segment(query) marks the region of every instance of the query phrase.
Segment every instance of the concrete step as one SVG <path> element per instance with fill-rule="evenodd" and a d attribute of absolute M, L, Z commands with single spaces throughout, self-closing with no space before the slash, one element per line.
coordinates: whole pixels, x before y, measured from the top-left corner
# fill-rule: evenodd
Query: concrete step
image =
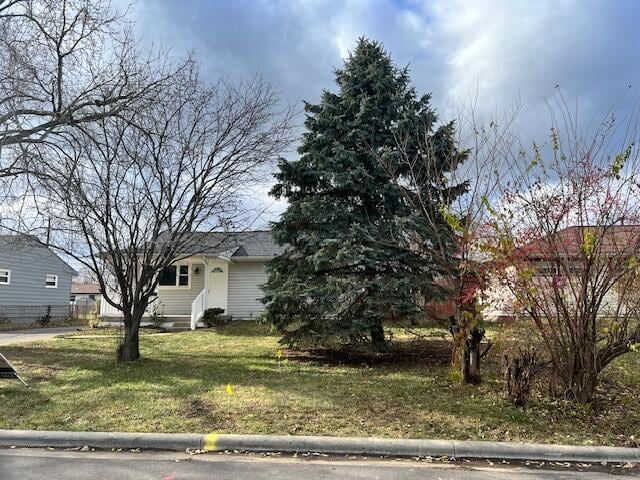
<path fill-rule="evenodd" d="M 173 323 L 172 327 L 167 328 L 170 331 L 189 331 L 191 328 L 191 323 L 190 319 L 184 319 L 180 318 L 182 319 L 174 319 L 168 320 L 168 321 Z"/>
<path fill-rule="evenodd" d="M 169 331 L 186 331 L 190 330 L 191 325 L 191 321 L 189 316 L 184 316 L 176 317 L 166 316 L 163 320 L 162 326 L 166 328 Z M 115 318 L 111 319 L 104 319 L 104 326 L 109 326 L 122 327 L 122 320 Z M 149 325 L 149 321 L 145 318 L 142 322 L 143 325 Z M 200 323 L 199 326 L 203 326 Z"/>

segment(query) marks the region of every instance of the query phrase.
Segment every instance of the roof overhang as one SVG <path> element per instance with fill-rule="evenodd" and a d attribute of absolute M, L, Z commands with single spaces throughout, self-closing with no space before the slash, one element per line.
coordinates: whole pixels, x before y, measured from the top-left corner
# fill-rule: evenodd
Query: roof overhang
<path fill-rule="evenodd" d="M 238 256 L 230 258 L 231 262 L 235 263 L 254 262 L 267 262 L 272 260 L 277 257 L 273 256 Z"/>

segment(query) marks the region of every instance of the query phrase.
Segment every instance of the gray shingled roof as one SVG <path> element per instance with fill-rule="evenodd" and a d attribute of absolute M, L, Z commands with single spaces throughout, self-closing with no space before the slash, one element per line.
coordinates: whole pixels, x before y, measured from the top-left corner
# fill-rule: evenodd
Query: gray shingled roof
<path fill-rule="evenodd" d="M 100 294 L 101 290 L 99 285 L 95 283 L 77 283 L 73 282 L 71 286 L 71 294 Z"/>
<path fill-rule="evenodd" d="M 273 239 L 270 231 L 249 231 L 247 232 L 194 232 L 194 238 L 184 253 L 209 254 L 215 254 L 233 257 L 253 256 L 274 257 L 284 253 L 284 248 L 276 244 Z"/>
<path fill-rule="evenodd" d="M 5 249 L 15 248 L 17 250 L 25 248 L 40 249 L 44 250 L 54 257 L 74 275 L 77 275 L 77 271 L 51 249 L 42 243 L 35 237 L 31 235 L 21 234 L 0 234 L 0 248 Z"/>
<path fill-rule="evenodd" d="M 14 246 L 18 247 L 29 246 L 43 246 L 34 236 L 23 234 L 0 234 L 0 246 Z"/>

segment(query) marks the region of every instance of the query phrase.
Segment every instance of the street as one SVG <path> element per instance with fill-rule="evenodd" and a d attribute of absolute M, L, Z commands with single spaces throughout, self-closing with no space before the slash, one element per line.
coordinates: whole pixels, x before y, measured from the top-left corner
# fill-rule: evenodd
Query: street
<path fill-rule="evenodd" d="M 618 475 L 596 471 L 570 471 L 565 468 L 554 470 L 478 462 L 474 464 L 456 463 L 433 463 L 411 460 L 397 460 L 290 457 L 272 457 L 212 454 L 198 455 L 164 452 L 103 452 L 57 451 L 41 449 L 0 449 L 0 480 L 109 480 L 197 480 L 204 479 L 235 480 L 256 480 L 267 479 L 290 480 L 303 478 L 307 480 L 342 479 L 390 480 L 394 479 L 415 480 L 488 480 L 509 479 L 532 480 L 545 479 L 558 480 L 563 479 L 610 480 L 622 478 Z"/>

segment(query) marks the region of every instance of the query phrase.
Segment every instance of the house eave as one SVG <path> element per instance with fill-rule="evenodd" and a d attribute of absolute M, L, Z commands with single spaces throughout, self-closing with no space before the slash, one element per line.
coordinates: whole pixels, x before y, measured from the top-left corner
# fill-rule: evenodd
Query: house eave
<path fill-rule="evenodd" d="M 267 256 L 243 256 L 231 257 L 231 261 L 235 263 L 250 262 L 265 262 L 273 260 L 273 259 L 277 257 L 271 255 Z"/>

